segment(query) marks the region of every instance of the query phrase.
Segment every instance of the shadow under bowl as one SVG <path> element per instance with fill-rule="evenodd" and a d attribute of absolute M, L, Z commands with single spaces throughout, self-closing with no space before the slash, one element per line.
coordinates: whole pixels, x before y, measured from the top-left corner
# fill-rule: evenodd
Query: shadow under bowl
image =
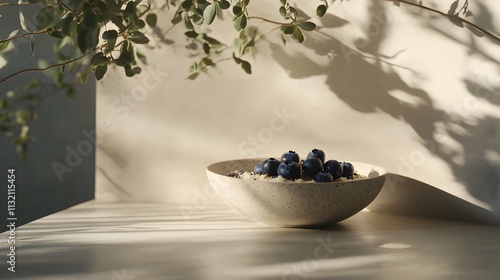
<path fill-rule="evenodd" d="M 252 170 L 256 164 L 264 159 L 255 158 L 253 159 L 245 159 L 225 161 L 212 164 L 206 168 L 207 177 L 212 187 L 219 196 L 230 206 L 248 217 L 269 225 L 279 227 L 316 227 L 332 225 L 354 215 L 370 204 L 379 193 L 385 182 L 387 174 L 386 170 L 378 166 L 371 164 L 359 162 L 351 162 L 355 168 L 355 172 L 368 178 L 365 179 L 323 183 L 311 182 L 272 182 L 235 178 L 227 175 L 236 170 Z"/>

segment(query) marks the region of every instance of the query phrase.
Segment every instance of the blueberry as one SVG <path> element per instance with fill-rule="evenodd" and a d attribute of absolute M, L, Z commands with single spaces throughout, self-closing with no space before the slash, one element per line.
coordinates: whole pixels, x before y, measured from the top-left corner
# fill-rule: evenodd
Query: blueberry
<path fill-rule="evenodd" d="M 352 177 L 354 174 L 354 167 L 351 163 L 347 162 L 343 162 L 342 165 L 343 169 L 342 176 L 345 177 Z"/>
<path fill-rule="evenodd" d="M 316 182 L 330 182 L 334 181 L 333 177 L 330 173 L 325 171 L 320 171 L 322 172 L 317 173 L 313 179 Z"/>
<path fill-rule="evenodd" d="M 291 180 L 300 178 L 301 171 L 299 166 L 298 163 L 291 161 L 287 161 L 279 164 L 277 172 L 277 174 L 287 179 Z"/>
<path fill-rule="evenodd" d="M 266 159 L 262 164 L 262 167 L 263 173 L 268 175 L 271 176 L 277 176 L 277 170 L 280 163 L 280 161 L 279 161 L 274 158 L 268 158 L 270 159 Z"/>
<path fill-rule="evenodd" d="M 330 160 L 324 163 L 324 171 L 328 172 L 332 175 L 334 180 L 335 180 L 341 177 L 343 173 L 343 168 L 340 162 L 339 162 L 335 160 Z"/>
<path fill-rule="evenodd" d="M 303 162 L 302 167 L 302 173 L 306 175 L 311 178 L 315 178 L 313 177 L 322 170 L 323 165 L 320 159 L 315 157 L 310 157 L 312 158 L 308 158 Z"/>
<path fill-rule="evenodd" d="M 263 162 L 259 162 L 254 168 L 254 172 L 259 174 L 263 174 L 265 173 L 263 167 Z"/>
<path fill-rule="evenodd" d="M 299 163 L 300 159 L 298 154 L 294 151 L 291 150 L 285 153 L 281 156 L 281 161 L 283 162 L 290 161 L 294 162 Z"/>
<path fill-rule="evenodd" d="M 319 158 L 321 160 L 322 164 L 325 162 L 325 154 L 322 150 L 318 149 L 314 149 L 308 154 L 307 158 Z"/>

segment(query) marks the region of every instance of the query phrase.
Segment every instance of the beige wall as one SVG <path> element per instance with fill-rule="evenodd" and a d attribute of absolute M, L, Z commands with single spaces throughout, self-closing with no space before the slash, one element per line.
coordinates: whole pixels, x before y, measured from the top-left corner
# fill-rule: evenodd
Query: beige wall
<path fill-rule="evenodd" d="M 383 208 L 398 200 L 389 195 L 410 182 L 416 182 L 415 189 L 424 183 L 484 208 L 500 213 L 500 44 L 489 39 L 474 36 L 469 30 L 455 26 L 449 21 L 405 6 L 397 7 L 389 1 L 338 1 L 323 19 L 321 32 L 308 33 L 303 46 L 290 42 L 283 48 L 278 34 L 270 34 L 267 41 L 262 41 L 252 61 L 254 74 L 249 76 L 231 62 L 221 64 L 222 75 L 212 72 L 193 81 L 186 80 L 191 59 L 187 58 L 182 31 L 174 29 L 171 35 L 177 42 L 173 45 L 159 45 L 156 49 L 148 51 L 150 64 L 140 76 L 128 80 L 121 71 L 113 70 L 104 81 L 98 83 L 97 108 L 97 126 L 102 132 L 97 151 L 96 196 L 97 200 L 169 201 L 193 208 L 208 201 L 222 203 L 208 191 L 204 168 L 210 163 L 233 158 L 278 156 L 291 148 L 304 155 L 312 148 L 322 148 L 330 158 L 376 163 L 391 172 L 411 179 L 394 176 L 387 184 Z M 471 2 L 472 20 L 496 33 L 500 34 L 500 5 L 496 0 Z M 434 1 L 427 4 L 440 3 L 440 9 L 446 12 L 453 1 Z M 314 6 L 301 3 L 301 7 L 310 14 L 314 14 Z M 273 27 L 255 20 L 253 24 L 264 30 Z M 223 32 L 229 40 L 233 35 L 215 25 L 214 32 Z M 269 12 L 256 9 L 253 13 L 272 16 Z M 161 23 L 168 28 L 167 19 Z"/>

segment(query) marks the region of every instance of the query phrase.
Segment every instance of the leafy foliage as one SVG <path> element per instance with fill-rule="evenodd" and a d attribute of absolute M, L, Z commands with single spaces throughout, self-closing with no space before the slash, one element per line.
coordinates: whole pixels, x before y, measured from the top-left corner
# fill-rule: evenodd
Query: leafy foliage
<path fill-rule="evenodd" d="M 16 4 L 0 4 L 0 9 L 8 5 L 18 5 L 21 29 L 13 30 L 8 37 L 0 40 L 0 69 L 6 62 L 2 55 L 10 50 L 15 41 L 28 38 L 31 54 L 35 53 L 36 37 L 43 35 L 55 38 L 54 50 L 59 61 L 29 71 L 38 71 L 57 70 L 50 73 L 54 83 L 50 85 L 41 85 L 35 80 L 14 90 L 0 95 L 0 130 L 13 140 L 24 155 L 27 143 L 33 139 L 28 136 L 29 124 L 36 119 L 34 103 L 55 92 L 62 92 L 71 97 L 75 94 L 75 80 L 85 83 L 91 74 L 98 80 L 104 79 L 110 66 L 123 68 L 125 76 L 132 77 L 142 72 L 141 66 L 148 63 L 146 56 L 141 52 L 141 48 L 147 47 L 158 30 L 158 15 L 169 9 L 173 11 L 170 21 L 173 26 L 183 26 L 188 44 L 200 51 L 193 56 L 197 59 L 190 67 L 187 79 L 193 80 L 210 69 L 220 72 L 218 65 L 224 61 L 234 61 L 247 74 L 252 74 L 252 68 L 247 56 L 256 45 L 269 32 L 262 32 L 254 26 L 249 25 L 250 20 L 255 19 L 276 25 L 273 30 L 280 30 L 284 44 L 290 38 L 299 43 L 305 42 L 304 34 L 318 28 L 311 20 L 301 18 L 300 11 L 287 0 L 279 0 L 280 5 L 276 15 L 286 21 L 282 22 L 250 15 L 250 0 L 168 0 L 162 1 L 142 0 L 30 0 L 26 2 L 20 1 Z M 231 44 L 225 43 L 211 35 L 210 25 L 225 17 L 231 17 L 235 33 L 234 40 Z M 465 21 L 460 16 L 469 16 L 468 1 L 458 10 L 458 0 L 452 4 L 448 13 L 441 13 L 455 24 L 462 27 Z M 335 0 L 316 0 L 318 4 L 314 13 L 322 18 Z M 23 10 L 26 5 L 33 5 L 40 8 L 31 23 L 27 22 Z M 428 9 L 420 4 L 404 1 L 387 0 L 397 5 L 401 2 Z M 24 72 L 20 71 L 5 77 L 0 77 L 0 83 Z M 261 2 L 254 5 L 267 5 Z"/>

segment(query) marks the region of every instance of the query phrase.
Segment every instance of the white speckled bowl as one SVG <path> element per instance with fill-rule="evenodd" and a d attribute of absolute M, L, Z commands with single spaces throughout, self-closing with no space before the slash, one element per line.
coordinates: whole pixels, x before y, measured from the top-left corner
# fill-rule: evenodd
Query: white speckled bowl
<path fill-rule="evenodd" d="M 258 181 L 235 178 L 226 175 L 236 170 L 252 170 L 256 164 L 265 159 L 244 159 L 220 162 L 209 165 L 206 170 L 209 181 L 212 187 L 225 202 L 233 208 L 250 217 L 266 224 L 279 227 L 315 227 L 331 225 L 343 220 L 357 213 L 370 204 L 378 194 L 384 184 L 387 172 L 383 168 L 370 164 L 358 162 L 350 162 L 354 165 L 356 173 L 369 177 L 366 179 L 353 181 L 321 183 L 311 182 L 298 183 L 294 182 L 274 182 Z"/>

